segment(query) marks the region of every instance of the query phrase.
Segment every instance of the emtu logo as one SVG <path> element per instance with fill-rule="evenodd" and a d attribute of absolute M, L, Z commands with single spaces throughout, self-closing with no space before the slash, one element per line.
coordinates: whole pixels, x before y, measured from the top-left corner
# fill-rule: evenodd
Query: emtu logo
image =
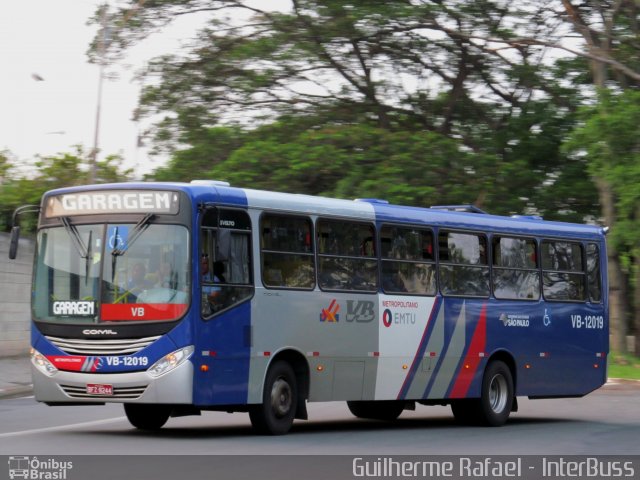
<path fill-rule="evenodd" d="M 330 322 L 334 323 L 339 321 L 339 317 L 338 313 L 340 310 L 340 306 L 334 298 L 327 309 L 322 309 L 320 316 L 320 322 Z"/>

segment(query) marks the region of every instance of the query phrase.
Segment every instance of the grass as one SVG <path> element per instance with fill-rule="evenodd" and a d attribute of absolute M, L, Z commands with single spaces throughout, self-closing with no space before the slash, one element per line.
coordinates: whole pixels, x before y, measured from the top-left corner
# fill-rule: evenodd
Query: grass
<path fill-rule="evenodd" d="M 611 353 L 609 357 L 608 370 L 608 378 L 619 378 L 640 380 L 640 358 L 629 355 L 624 355 L 616 353 Z"/>

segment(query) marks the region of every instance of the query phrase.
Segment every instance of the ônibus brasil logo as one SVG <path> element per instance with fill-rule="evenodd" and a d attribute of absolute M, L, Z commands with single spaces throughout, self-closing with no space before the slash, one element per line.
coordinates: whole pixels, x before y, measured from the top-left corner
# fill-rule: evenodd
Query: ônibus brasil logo
<path fill-rule="evenodd" d="M 37 457 L 21 456 L 10 456 L 8 461 L 9 477 L 12 480 L 17 478 L 30 479 L 66 480 L 68 478 L 67 471 L 73 469 L 73 462 L 69 461 L 61 461 L 53 458 L 41 459 Z"/>

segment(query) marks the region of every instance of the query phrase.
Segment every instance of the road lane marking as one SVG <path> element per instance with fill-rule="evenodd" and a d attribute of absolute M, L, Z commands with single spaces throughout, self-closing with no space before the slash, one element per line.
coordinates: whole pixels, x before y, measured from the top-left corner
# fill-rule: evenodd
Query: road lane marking
<path fill-rule="evenodd" d="M 68 429 L 72 429 L 90 426 L 102 425 L 110 423 L 114 423 L 126 420 L 125 416 L 121 417 L 87 422 L 65 425 L 27 430 L 15 432 L 1 433 L 0 438 L 5 438 L 17 436 L 63 430 Z"/>

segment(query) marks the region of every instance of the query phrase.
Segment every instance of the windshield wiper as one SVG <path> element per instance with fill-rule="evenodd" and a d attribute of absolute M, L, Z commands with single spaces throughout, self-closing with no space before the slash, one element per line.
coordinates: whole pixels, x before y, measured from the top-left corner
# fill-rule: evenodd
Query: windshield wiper
<path fill-rule="evenodd" d="M 89 276 L 89 272 L 92 259 L 92 230 L 89 231 L 88 245 L 87 243 L 85 262 L 85 285 L 87 285 Z"/>
<path fill-rule="evenodd" d="M 154 214 L 148 213 L 135 225 L 131 232 L 131 234 L 123 244 L 127 246 L 119 249 L 117 240 L 119 236 L 118 233 L 119 227 L 116 226 L 114 237 L 116 239 L 114 247 L 111 253 L 112 257 L 111 276 L 111 283 L 114 283 L 116 268 L 116 261 L 118 256 L 122 256 L 128 249 L 146 229 L 149 225 L 152 218 L 153 218 Z"/>
<path fill-rule="evenodd" d="M 81 258 L 85 259 L 85 285 L 88 282 L 91 258 L 92 230 L 89 231 L 88 245 L 85 245 L 80 234 L 75 226 L 71 224 L 68 218 L 63 216 L 61 220 L 66 230 L 73 241 L 73 243 Z"/>
<path fill-rule="evenodd" d="M 85 246 L 80 235 L 78 231 L 74 225 L 70 223 L 68 217 L 62 216 L 61 220 L 66 230 L 73 241 L 73 243 L 81 258 L 87 259 L 89 252 L 89 248 Z"/>
<path fill-rule="evenodd" d="M 121 248 L 115 247 L 111 253 L 113 257 L 122 256 L 140 236 L 146 229 L 149 226 L 150 222 L 154 215 L 153 213 L 147 213 L 134 227 L 131 232 L 131 233 L 127 239 L 125 248 Z M 117 226 L 116 228 L 116 239 L 117 237 Z"/>

